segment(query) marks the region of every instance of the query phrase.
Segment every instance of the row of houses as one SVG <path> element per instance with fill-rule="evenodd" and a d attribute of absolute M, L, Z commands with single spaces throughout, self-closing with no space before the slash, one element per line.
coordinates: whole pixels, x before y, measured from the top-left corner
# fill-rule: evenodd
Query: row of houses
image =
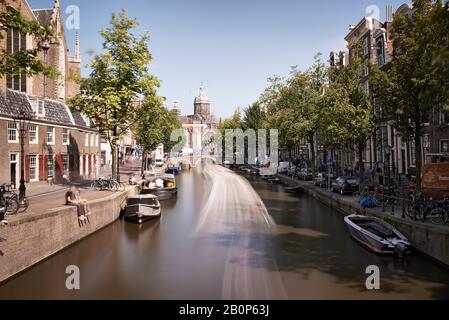
<path fill-rule="evenodd" d="M 0 164 L 0 184 L 6 183 L 17 187 L 19 185 L 21 160 L 23 155 L 26 182 L 31 182 L 66 179 L 75 180 L 95 177 L 99 174 L 100 156 L 100 136 L 88 118 L 78 112 L 71 111 L 66 102 L 80 91 L 79 85 L 72 79 L 80 76 L 81 62 L 79 37 L 76 35 L 75 53 L 70 56 L 66 38 L 59 0 L 55 0 L 52 8 L 33 8 L 24 0 L 13 0 L 0 4 L 0 12 L 11 9 L 18 10 L 25 19 L 38 22 L 42 26 L 51 27 L 53 34 L 48 47 L 40 51 L 38 58 L 55 69 L 59 73 L 57 78 L 48 78 L 42 74 L 31 76 L 24 74 L 15 77 L 7 76 L 0 78 Z M 11 54 L 23 48 L 32 49 L 39 45 L 31 35 L 23 35 L 14 30 L 1 31 L 3 36 L 0 42 L 0 50 Z M 24 155 L 21 154 L 20 128 L 18 122 L 13 119 L 21 112 L 33 115 L 24 136 Z"/>
<path fill-rule="evenodd" d="M 413 176 L 415 172 L 415 148 L 414 141 L 403 137 L 394 127 L 392 121 L 383 121 L 368 142 L 363 157 L 364 166 L 376 182 L 382 184 L 387 180 L 407 176 Z M 361 83 L 367 92 L 371 96 L 369 81 L 370 69 L 368 65 L 368 60 L 382 68 L 387 68 L 392 59 L 393 51 L 393 44 L 390 36 L 394 14 L 411 15 L 414 9 L 406 3 L 394 12 L 392 6 L 388 5 L 386 9 L 386 17 L 384 22 L 379 21 L 372 17 L 365 17 L 355 25 L 351 25 L 345 40 L 349 43 L 361 41 L 363 45 L 363 58 L 365 66 Z M 426 164 L 444 162 L 449 162 L 449 114 L 441 112 L 436 108 L 428 116 L 428 120 L 425 124 L 425 133 L 422 138 L 422 163 Z M 340 145 L 334 146 L 331 150 L 327 150 L 317 142 L 316 152 L 320 156 L 317 163 L 319 167 L 330 167 L 340 175 L 349 174 L 355 170 L 358 161 L 357 156 L 351 146 Z M 335 68 L 344 67 L 350 63 L 351 51 L 341 51 L 330 53 L 330 66 Z M 310 152 L 310 147 L 304 144 L 292 150 L 295 158 L 308 160 Z M 381 111 L 374 104 L 373 112 L 379 115 Z"/>

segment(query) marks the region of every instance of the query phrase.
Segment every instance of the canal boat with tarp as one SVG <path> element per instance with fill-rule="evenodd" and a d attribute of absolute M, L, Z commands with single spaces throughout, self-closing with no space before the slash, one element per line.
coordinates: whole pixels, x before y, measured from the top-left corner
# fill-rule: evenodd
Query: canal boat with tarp
<path fill-rule="evenodd" d="M 346 217 L 344 219 L 348 227 L 350 233 L 353 238 L 365 247 L 378 254 L 392 254 L 402 257 L 407 253 L 411 253 L 411 244 L 407 238 L 391 225 L 378 218 L 358 215 L 354 214 Z"/>
<path fill-rule="evenodd" d="M 152 174 L 145 178 L 144 182 L 142 183 L 142 187 L 141 194 L 145 195 L 146 194 L 151 194 L 156 196 L 160 200 L 167 200 L 177 195 L 178 188 L 177 188 L 175 176 L 172 174 L 160 173 Z"/>
<path fill-rule="evenodd" d="M 161 217 L 161 208 L 160 203 L 156 195 L 149 194 L 145 195 L 130 196 L 127 200 L 127 203 L 125 208 L 124 219 L 136 223 L 141 223 L 157 218 Z"/>

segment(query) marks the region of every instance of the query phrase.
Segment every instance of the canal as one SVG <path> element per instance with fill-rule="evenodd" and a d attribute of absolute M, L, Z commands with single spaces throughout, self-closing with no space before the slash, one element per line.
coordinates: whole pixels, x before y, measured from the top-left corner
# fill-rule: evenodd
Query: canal
<path fill-rule="evenodd" d="M 220 167 L 210 166 L 183 173 L 178 179 L 179 193 L 177 199 L 163 202 L 163 219 L 138 226 L 121 221 L 115 223 L 21 274 L 0 287 L 0 299 L 271 299 L 449 299 L 449 271 L 422 256 L 415 254 L 404 261 L 388 257 L 380 257 L 372 254 L 350 239 L 341 214 L 306 196 L 300 196 L 284 193 L 282 185 L 271 185 L 256 177 L 242 177 Z M 81 290 L 71 292 L 65 288 L 66 277 L 65 270 L 68 265 L 78 265 L 81 276 Z M 365 286 L 366 268 L 373 264 L 380 268 L 381 291 L 368 291 Z"/>

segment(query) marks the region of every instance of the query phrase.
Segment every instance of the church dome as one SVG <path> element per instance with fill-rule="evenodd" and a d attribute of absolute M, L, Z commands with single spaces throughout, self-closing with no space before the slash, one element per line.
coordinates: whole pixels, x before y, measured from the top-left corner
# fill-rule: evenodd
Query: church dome
<path fill-rule="evenodd" d="M 204 87 L 200 87 L 199 93 L 195 98 L 194 104 L 210 104 L 210 100 L 206 93 L 204 89 Z"/>

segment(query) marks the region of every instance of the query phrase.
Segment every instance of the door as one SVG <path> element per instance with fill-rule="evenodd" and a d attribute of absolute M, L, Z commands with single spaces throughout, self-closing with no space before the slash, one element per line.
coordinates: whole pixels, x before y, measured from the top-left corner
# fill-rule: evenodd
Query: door
<path fill-rule="evenodd" d="M 16 189 L 19 183 L 18 178 L 18 154 L 14 153 L 10 154 L 10 184 L 14 187 L 12 188 Z"/>

